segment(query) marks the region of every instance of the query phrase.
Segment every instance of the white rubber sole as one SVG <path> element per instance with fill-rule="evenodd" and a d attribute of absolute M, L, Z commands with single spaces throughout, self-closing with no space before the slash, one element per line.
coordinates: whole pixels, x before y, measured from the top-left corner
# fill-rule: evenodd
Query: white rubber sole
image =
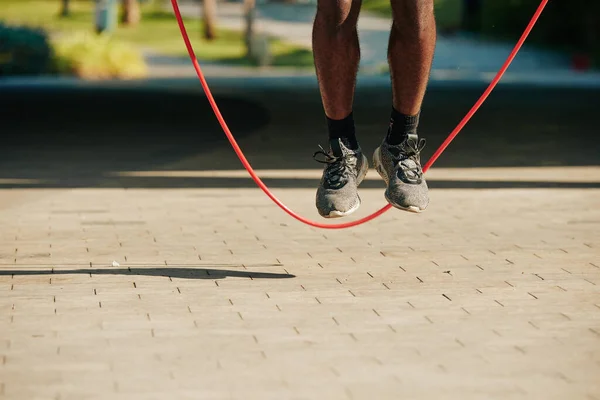
<path fill-rule="evenodd" d="M 325 218 L 332 219 L 337 218 L 341 218 L 349 215 L 355 212 L 360 207 L 361 203 L 360 198 L 356 206 L 345 212 L 343 212 L 335 210 L 330 212 L 329 215 L 323 216 Z"/>
<path fill-rule="evenodd" d="M 381 161 L 380 154 L 380 146 L 374 152 L 373 156 L 373 160 L 374 166 L 378 173 L 384 181 L 387 187 L 389 183 Z M 407 207 L 399 205 L 390 200 L 387 193 L 387 188 L 384 194 L 384 196 L 387 202 L 395 208 L 400 210 L 409 212 L 414 213 L 422 213 L 426 209 L 422 209 L 416 206 L 409 206 Z"/>
<path fill-rule="evenodd" d="M 335 210 L 330 212 L 328 215 L 323 215 L 321 216 L 328 219 L 341 218 L 347 216 L 353 213 L 360 208 L 361 202 L 360 196 L 358 196 L 358 203 L 354 207 L 349 210 L 344 212 Z M 368 159 L 363 155 L 363 169 L 357 179 L 357 187 L 362 183 L 368 172 L 369 168 L 368 163 Z"/>

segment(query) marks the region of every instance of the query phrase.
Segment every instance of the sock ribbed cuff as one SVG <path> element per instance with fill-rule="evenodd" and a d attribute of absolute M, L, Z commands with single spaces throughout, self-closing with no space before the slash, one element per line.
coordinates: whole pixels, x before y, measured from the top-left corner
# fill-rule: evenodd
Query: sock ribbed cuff
<path fill-rule="evenodd" d="M 415 134 L 419 123 L 420 112 L 415 115 L 406 115 L 401 113 L 393 107 L 392 108 L 390 123 L 386 140 L 390 144 L 399 144 L 410 134 Z"/>
<path fill-rule="evenodd" d="M 342 142 L 351 149 L 356 150 L 358 147 L 358 143 L 356 137 L 355 129 L 355 125 L 353 117 L 353 111 L 348 116 L 340 120 L 336 120 L 326 117 L 327 121 L 328 128 L 329 134 L 329 139 L 342 139 Z"/>

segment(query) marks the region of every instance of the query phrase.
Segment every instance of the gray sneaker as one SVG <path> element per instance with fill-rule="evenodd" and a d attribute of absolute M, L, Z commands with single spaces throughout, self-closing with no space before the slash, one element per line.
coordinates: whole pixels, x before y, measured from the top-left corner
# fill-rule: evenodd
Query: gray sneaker
<path fill-rule="evenodd" d="M 313 155 L 316 161 L 326 164 L 316 195 L 316 206 L 320 215 L 326 218 L 336 218 L 349 215 L 358 209 L 361 201 L 357 191 L 358 187 L 368 172 L 368 161 L 360 148 L 352 150 L 345 146 L 340 139 L 331 139 L 329 152 L 325 152 L 323 148 Z M 316 155 L 322 155 L 325 159 L 319 160 Z"/>
<path fill-rule="evenodd" d="M 409 136 L 405 141 L 398 145 L 390 145 L 384 140 L 374 153 L 374 165 L 380 175 L 386 183 L 385 199 L 393 206 L 403 210 L 417 213 L 425 210 L 429 204 L 428 189 L 420 163 L 420 153 L 425 145 L 425 139 L 421 139 L 415 134 Z"/>

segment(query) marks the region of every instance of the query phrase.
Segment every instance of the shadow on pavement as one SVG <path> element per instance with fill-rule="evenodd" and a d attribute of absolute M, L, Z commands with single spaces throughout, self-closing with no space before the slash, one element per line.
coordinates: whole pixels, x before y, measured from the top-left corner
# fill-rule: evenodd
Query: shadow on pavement
<path fill-rule="evenodd" d="M 204 95 L 199 91 L 168 89 L 30 87 L 3 89 L 0 95 L 0 113 L 2 140 L 0 148 L 0 188 L 62 188 L 85 187 L 123 188 L 198 188 L 255 187 L 251 180 L 239 178 L 198 178 L 119 176 L 114 173 L 142 171 L 205 171 L 242 169 L 241 165 L 222 132 Z M 587 89 L 550 88 L 509 86 L 498 88 L 433 167 L 451 168 L 573 166 L 600 166 L 597 105 L 600 101 L 600 92 Z M 323 166 L 313 161 L 312 155 L 319 144 L 326 146 L 326 126 L 318 90 L 313 87 L 294 87 L 292 83 L 284 87 L 247 87 L 238 85 L 234 87 L 222 85 L 214 90 L 220 108 L 248 159 L 256 169 L 319 169 Z M 481 87 L 436 87 L 428 90 L 421 118 L 420 132 L 429 143 L 421 156 L 426 161 L 482 93 Z M 387 86 L 367 87 L 357 89 L 354 113 L 359 141 L 369 157 L 386 132 L 392 94 Z M 506 188 L 510 187 L 597 188 L 598 182 L 496 182 L 432 180 L 432 188 Z M 317 179 L 265 179 L 271 187 L 315 187 Z M 383 187 L 381 182 L 365 181 L 365 187 Z"/>
<path fill-rule="evenodd" d="M 44 275 L 112 275 L 155 276 L 176 278 L 183 279 L 224 279 L 228 277 L 256 279 L 279 279 L 296 278 L 291 274 L 245 271 L 241 271 L 222 269 L 196 268 L 173 268 L 164 267 L 160 268 L 125 268 L 103 269 L 91 268 L 87 269 L 51 270 L 32 270 L 28 269 L 18 270 L 0 270 L 0 276 L 21 276 Z"/>

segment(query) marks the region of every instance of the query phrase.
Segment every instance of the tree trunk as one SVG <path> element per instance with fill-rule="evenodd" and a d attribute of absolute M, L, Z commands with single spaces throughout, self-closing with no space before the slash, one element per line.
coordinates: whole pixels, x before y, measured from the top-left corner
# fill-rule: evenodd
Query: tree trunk
<path fill-rule="evenodd" d="M 63 0 L 61 1 L 62 5 L 60 15 L 62 17 L 66 17 L 70 15 L 70 0 Z"/>
<path fill-rule="evenodd" d="M 141 18 L 141 13 L 140 6 L 138 0 L 122 0 L 122 13 L 121 20 L 122 24 L 130 26 L 135 26 L 140 22 Z"/>
<path fill-rule="evenodd" d="M 256 2 L 255 0 L 244 0 L 244 12 L 246 25 L 245 34 L 245 41 L 247 53 L 247 57 L 252 55 L 252 39 L 254 35 L 255 8 Z"/>
<path fill-rule="evenodd" d="M 204 29 L 203 34 L 205 39 L 210 41 L 216 39 L 217 36 L 216 31 L 216 15 L 217 7 L 216 0 L 203 0 L 202 17 L 204 25 Z"/>

